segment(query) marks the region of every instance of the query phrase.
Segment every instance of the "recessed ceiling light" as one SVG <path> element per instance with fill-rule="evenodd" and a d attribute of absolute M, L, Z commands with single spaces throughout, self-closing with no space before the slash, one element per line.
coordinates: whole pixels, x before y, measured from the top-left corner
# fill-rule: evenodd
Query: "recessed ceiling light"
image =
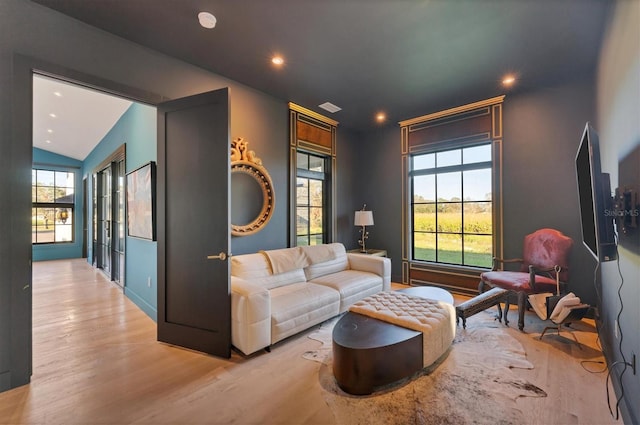
<path fill-rule="evenodd" d="M 378 112 L 375 118 L 377 122 L 382 123 L 386 121 L 387 117 L 385 113 L 383 112 Z"/>
<path fill-rule="evenodd" d="M 515 83 L 516 79 L 515 76 L 510 74 L 505 76 L 502 81 L 502 84 L 507 87 L 511 86 Z"/>
<path fill-rule="evenodd" d="M 53 118 L 55 118 L 58 116 L 54 113 L 50 113 L 49 116 Z"/>
<path fill-rule="evenodd" d="M 216 17 L 212 14 L 208 12 L 200 12 L 198 15 L 198 19 L 201 26 L 205 28 L 210 29 L 214 28 L 216 25 L 217 21 Z"/>
<path fill-rule="evenodd" d="M 53 93 L 54 95 L 58 97 L 62 97 L 62 96 L 61 92 L 57 91 Z"/>
<path fill-rule="evenodd" d="M 284 63 L 284 58 L 281 56 L 277 55 L 272 57 L 271 61 L 274 65 L 279 66 L 283 65 Z"/>
<path fill-rule="evenodd" d="M 53 134 L 53 130 L 51 129 L 47 129 L 47 132 L 51 134 L 52 132 Z"/>
<path fill-rule="evenodd" d="M 49 140 L 45 140 L 46 143 L 49 144 L 52 142 Z"/>
<path fill-rule="evenodd" d="M 329 102 L 326 102 L 317 106 L 332 113 L 334 113 L 339 111 L 343 108 L 341 108 Z"/>

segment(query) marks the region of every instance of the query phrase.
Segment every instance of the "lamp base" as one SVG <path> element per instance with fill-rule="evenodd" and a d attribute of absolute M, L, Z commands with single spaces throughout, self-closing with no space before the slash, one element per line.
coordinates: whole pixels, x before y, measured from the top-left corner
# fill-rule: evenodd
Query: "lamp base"
<path fill-rule="evenodd" d="M 365 246 L 365 242 L 368 237 L 368 233 L 366 230 L 366 226 L 363 225 L 360 230 L 361 235 L 361 239 L 357 241 L 359 242 L 358 243 L 361 247 L 360 253 L 367 253 L 367 251 Z"/>

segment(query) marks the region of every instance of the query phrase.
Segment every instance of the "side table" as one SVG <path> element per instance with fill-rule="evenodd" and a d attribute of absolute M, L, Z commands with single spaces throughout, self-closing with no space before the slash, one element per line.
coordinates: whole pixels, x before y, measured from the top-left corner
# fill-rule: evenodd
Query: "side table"
<path fill-rule="evenodd" d="M 378 249 L 367 249 L 366 252 L 363 252 L 359 249 L 353 249 L 346 252 L 351 253 L 366 255 L 385 257 L 387 256 L 387 252 L 386 250 Z"/>

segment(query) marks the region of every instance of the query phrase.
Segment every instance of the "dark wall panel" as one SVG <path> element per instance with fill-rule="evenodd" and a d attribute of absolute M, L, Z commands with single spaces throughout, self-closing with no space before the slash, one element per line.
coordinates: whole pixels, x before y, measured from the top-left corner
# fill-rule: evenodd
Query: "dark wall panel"
<path fill-rule="evenodd" d="M 357 248 L 358 228 L 354 226 L 354 211 L 362 208 L 362 203 L 367 202 L 355 188 L 360 186 L 362 179 L 367 177 L 359 174 L 357 165 L 362 161 L 361 153 L 358 149 L 361 138 L 360 134 L 338 126 L 336 139 L 337 165 L 336 177 L 338 182 L 336 190 L 336 224 L 337 242 L 343 243 L 348 250 Z"/>
<path fill-rule="evenodd" d="M 506 97 L 504 105 L 503 182 L 504 210 L 504 251 L 506 257 L 520 257 L 522 250 L 522 240 L 525 235 L 543 227 L 556 228 L 575 240 L 571 258 L 571 274 L 568 287 L 586 302 L 595 305 L 596 297 L 593 281 L 595 262 L 582 245 L 575 165 L 575 157 L 585 124 L 595 119 L 595 95 L 593 79 L 587 79 L 548 89 Z"/>
<path fill-rule="evenodd" d="M 588 303 L 595 303 L 595 292 L 592 275 L 595 264 L 583 249 L 580 240 L 579 213 L 574 162 L 575 154 L 586 121 L 594 119 L 594 82 L 591 76 L 576 81 L 535 91 L 507 93 L 503 107 L 503 158 L 504 252 L 506 257 L 517 257 L 521 255 L 523 236 L 541 227 L 555 227 L 574 239 L 576 243 L 571 259 L 575 266 L 569 286 Z M 401 194 L 402 184 L 400 127 L 392 123 L 365 134 L 358 142 L 360 160 L 354 163 L 356 179 L 353 193 L 358 203 L 365 202 L 373 211 L 375 224 L 370 230 L 369 247 L 386 249 L 392 260 L 392 280 L 402 282 L 402 225 Z M 427 114 L 438 111 L 423 111 Z"/>
<path fill-rule="evenodd" d="M 367 209 L 372 210 L 375 224 L 369 230 L 368 248 L 385 249 L 392 262 L 392 282 L 402 282 L 401 264 L 402 260 L 402 191 L 403 177 L 401 168 L 400 129 L 396 123 L 389 123 L 368 133 L 361 138 L 357 161 L 353 163 L 356 178 L 353 194 L 355 209 L 361 209 L 363 203 L 367 203 Z M 354 228 L 354 244 L 353 248 L 357 248 L 358 230 Z"/>
<path fill-rule="evenodd" d="M 249 149 L 255 151 L 256 156 L 261 159 L 272 180 L 275 194 L 275 207 L 272 217 L 264 228 L 253 235 L 239 237 L 231 236 L 231 250 L 235 255 L 269 249 L 282 248 L 287 246 L 288 167 L 289 156 L 288 147 L 288 108 L 286 103 L 269 97 L 258 91 L 244 89 L 235 91 L 232 87 L 230 91 L 231 115 L 231 138 L 243 137 L 248 143 Z M 230 196 L 234 198 L 234 193 L 230 192 Z M 238 205 L 242 204 L 243 200 L 239 200 Z"/>

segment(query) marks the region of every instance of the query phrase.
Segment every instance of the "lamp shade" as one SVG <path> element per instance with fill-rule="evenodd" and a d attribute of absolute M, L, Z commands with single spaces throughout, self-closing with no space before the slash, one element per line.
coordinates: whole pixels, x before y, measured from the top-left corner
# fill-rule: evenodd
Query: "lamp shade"
<path fill-rule="evenodd" d="M 372 211 L 368 211 L 360 210 L 355 212 L 354 225 L 357 226 L 370 226 L 374 225 L 374 223 Z"/>

